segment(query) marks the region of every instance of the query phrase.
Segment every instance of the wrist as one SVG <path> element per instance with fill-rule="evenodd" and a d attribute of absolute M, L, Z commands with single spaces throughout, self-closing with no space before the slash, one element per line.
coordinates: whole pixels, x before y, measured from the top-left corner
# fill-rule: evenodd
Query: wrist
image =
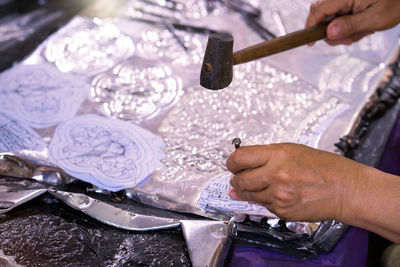
<path fill-rule="evenodd" d="M 355 222 L 362 220 L 363 217 L 368 215 L 368 210 L 372 203 L 368 203 L 371 201 L 371 193 L 372 179 L 376 179 L 378 175 L 378 170 L 369 166 L 357 163 L 357 167 L 354 171 L 342 185 L 341 192 L 340 211 L 337 215 L 335 219 L 342 222 L 349 224 L 358 224 Z"/>

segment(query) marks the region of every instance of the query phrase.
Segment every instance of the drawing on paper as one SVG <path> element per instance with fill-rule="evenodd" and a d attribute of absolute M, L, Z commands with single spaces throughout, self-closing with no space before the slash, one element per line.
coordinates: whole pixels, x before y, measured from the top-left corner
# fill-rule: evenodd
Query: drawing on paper
<path fill-rule="evenodd" d="M 72 119 L 58 126 L 52 140 L 49 150 L 49 158 L 71 175 L 106 189 L 113 190 L 118 190 L 129 187 L 135 186 L 153 172 L 155 168 L 161 167 L 160 160 L 162 156 L 161 150 L 162 144 L 161 139 L 144 129 L 129 123 L 110 119 L 94 115 L 83 115 Z"/>
<path fill-rule="evenodd" d="M 20 152 L 25 150 L 34 151 L 41 151 L 47 147 L 47 144 L 31 129 L 15 119 L 8 115 L 0 111 L 0 152 Z"/>
<path fill-rule="evenodd" d="M 198 203 L 201 208 L 206 211 L 213 212 L 213 208 L 207 208 L 210 206 L 219 210 L 224 211 L 232 212 L 245 213 L 251 215 L 271 215 L 271 213 L 264 207 L 246 202 L 247 201 L 236 201 L 231 199 L 228 194 L 231 187 L 229 183 L 230 175 L 228 174 L 224 176 L 211 179 L 207 184 L 202 190 Z"/>
<path fill-rule="evenodd" d="M 48 64 L 43 64 L 39 65 L 19 65 L 0 75 L 0 104 L 4 107 L 4 111 L 11 114 L 19 120 L 34 128 L 46 128 L 57 124 L 74 116 L 80 105 L 88 94 L 88 86 L 81 80 L 71 75 L 62 73 L 52 66 Z"/>

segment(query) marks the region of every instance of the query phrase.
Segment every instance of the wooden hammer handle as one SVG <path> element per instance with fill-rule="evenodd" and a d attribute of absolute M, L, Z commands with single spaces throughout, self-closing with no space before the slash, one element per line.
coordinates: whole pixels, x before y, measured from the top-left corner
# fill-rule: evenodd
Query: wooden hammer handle
<path fill-rule="evenodd" d="M 236 65 L 244 63 L 271 55 L 304 45 L 313 42 L 317 41 L 326 37 L 326 30 L 329 22 L 325 22 L 320 24 L 301 30 L 267 41 L 258 44 L 238 51 L 233 54 L 233 65 Z"/>

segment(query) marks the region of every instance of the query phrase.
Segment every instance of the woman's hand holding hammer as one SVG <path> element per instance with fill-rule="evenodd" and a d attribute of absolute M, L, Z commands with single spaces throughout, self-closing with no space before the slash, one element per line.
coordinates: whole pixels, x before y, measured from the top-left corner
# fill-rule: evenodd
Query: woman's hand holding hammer
<path fill-rule="evenodd" d="M 341 15 L 330 22 L 327 29 L 327 43 L 331 45 L 346 44 L 348 45 L 361 39 L 366 36 L 375 32 L 385 30 L 395 26 L 400 22 L 400 1 L 396 0 L 324 0 L 315 2 L 311 5 L 309 14 L 306 23 L 306 28 L 313 26 L 330 17 Z"/>

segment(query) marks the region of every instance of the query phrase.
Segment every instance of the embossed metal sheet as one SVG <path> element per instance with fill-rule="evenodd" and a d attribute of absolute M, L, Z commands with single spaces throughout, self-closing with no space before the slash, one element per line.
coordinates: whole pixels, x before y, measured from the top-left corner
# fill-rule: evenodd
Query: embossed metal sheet
<path fill-rule="evenodd" d="M 51 144 L 55 134 L 70 120 L 85 116 L 90 122 L 114 120 L 119 124 L 132 124 L 162 139 L 162 143 L 150 142 L 155 148 L 146 150 L 150 159 L 162 158 L 160 165 L 154 164 L 148 176 L 144 177 L 133 188 L 131 183 L 126 184 L 128 195 L 136 197 L 144 203 L 163 208 L 194 213 L 206 216 L 219 218 L 218 212 L 246 213 L 251 208 L 242 206 L 225 197 L 230 184 L 220 183 L 218 189 L 220 194 L 204 194 L 204 190 L 210 190 L 209 181 L 219 178 L 227 180 L 230 175 L 225 166 L 225 160 L 233 149 L 231 142 L 234 137 L 241 137 L 243 145 L 262 144 L 276 142 L 297 142 L 335 152 L 333 144 L 353 125 L 360 109 L 366 102 L 383 76 L 385 68 L 397 46 L 396 29 L 369 37 L 373 45 L 350 49 L 345 47 L 334 48 L 318 43 L 315 48 L 303 47 L 264 59 L 234 67 L 234 78 L 230 87 L 220 91 L 209 91 L 198 86 L 199 66 L 207 38 L 206 34 L 187 32 L 172 28 L 168 21 L 161 25 L 139 22 L 126 18 L 126 10 L 122 10 L 123 18 L 112 20 L 92 19 L 77 17 L 38 48 L 23 64 L 38 65 L 51 64 L 68 77 L 79 77 L 83 88 L 87 86 L 91 88 L 90 96 L 80 99 L 81 103 L 74 117 L 47 128 L 31 128 L 47 144 Z M 217 7 L 211 12 L 187 8 L 183 16 L 168 9 L 176 20 L 192 19 L 195 25 L 207 25 L 210 20 L 222 29 L 233 33 L 237 42 L 235 48 L 252 45 L 260 39 L 243 22 L 242 17 L 225 8 Z M 107 167 L 118 168 L 120 163 L 114 155 L 132 156 L 124 142 L 122 130 L 116 136 L 111 122 L 99 141 L 94 131 L 88 130 L 84 135 L 90 137 L 95 147 L 82 157 L 79 165 L 85 165 L 86 159 L 96 163 L 94 173 L 103 171 Z M 290 8 L 291 1 L 265 2 L 251 1 L 262 10 L 261 23 L 277 33 L 302 28 L 309 1 L 298 1 Z M 289 223 L 288 227 L 301 234 L 311 234 L 319 224 Z M 58 166 L 56 161 L 51 160 L 46 149 L 40 154 L 35 151 L 21 149 L 18 154 L 48 160 L 50 165 Z M 92 180 L 98 186 L 116 190 L 124 187 L 112 187 L 100 176 Z M 85 179 L 91 172 L 80 171 L 73 174 L 77 179 Z M 389 52 L 374 54 L 375 42 L 384 45 L 379 47 Z M 255 214 L 275 217 L 266 210 Z M 212 200 L 220 206 L 207 209 L 207 204 L 213 207 Z M 28 133 L 26 125 L 18 127 Z M 241 208 L 220 210 L 228 206 Z M 276 219 L 271 219 L 269 225 L 273 226 Z M 265 19 L 271 11 L 271 20 Z M 14 71 L 21 66 L 16 66 L 9 71 Z M 102 143 L 102 139 L 113 142 Z M 161 152 L 156 147 L 164 147 Z"/>
<path fill-rule="evenodd" d="M 69 27 L 61 30 L 62 34 L 54 36 L 50 38 L 43 54 L 47 60 L 54 63 L 63 72 L 78 72 L 89 74 L 94 74 L 107 69 L 113 66 L 120 61 L 133 53 L 134 49 L 134 45 L 131 38 L 121 33 L 117 26 L 111 22 L 107 23 L 97 18 L 92 20 L 75 20 L 69 23 Z"/>

